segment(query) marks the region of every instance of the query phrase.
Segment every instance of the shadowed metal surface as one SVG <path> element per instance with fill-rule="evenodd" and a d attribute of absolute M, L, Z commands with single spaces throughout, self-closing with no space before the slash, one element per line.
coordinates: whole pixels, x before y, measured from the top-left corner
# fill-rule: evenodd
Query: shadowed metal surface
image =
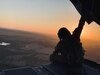
<path fill-rule="evenodd" d="M 0 75 L 74 75 L 69 73 L 71 73 L 75 71 L 76 72 L 77 71 L 78 72 L 85 73 L 82 75 L 100 75 L 100 70 L 98 70 L 94 68 L 87 65 L 83 64 L 83 68 L 82 69 L 74 68 L 70 68 L 69 66 L 69 68 L 63 65 L 49 64 L 45 65 L 42 65 L 38 67 L 33 68 L 29 67 L 17 68 L 12 69 L 4 70 L 0 72 Z"/>
<path fill-rule="evenodd" d="M 2 71 L 2 75 L 37 75 L 37 73 L 30 67 L 22 67 L 24 68 L 20 68 L 10 69 Z"/>

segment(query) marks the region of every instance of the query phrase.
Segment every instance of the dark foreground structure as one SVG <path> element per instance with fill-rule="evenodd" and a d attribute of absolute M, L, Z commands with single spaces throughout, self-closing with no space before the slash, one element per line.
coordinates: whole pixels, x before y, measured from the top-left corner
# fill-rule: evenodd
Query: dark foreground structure
<path fill-rule="evenodd" d="M 80 15 L 84 16 L 88 24 L 89 24 L 94 21 L 95 22 L 100 25 L 100 1 L 98 0 L 70 0 L 80 14 Z"/>
<path fill-rule="evenodd" d="M 48 64 L 47 65 L 43 65 L 38 67 L 33 68 L 31 67 L 15 68 L 14 69 L 4 70 L 0 72 L 0 75 L 76 75 L 72 70 L 74 69 L 74 72 L 76 70 L 77 71 L 78 70 L 79 72 L 79 69 L 74 68 L 72 69 L 73 68 L 68 68 L 63 65 L 62 65 Z M 83 64 L 83 70 L 86 74 L 84 75 L 100 75 L 100 70 L 92 67 L 85 64 Z"/>

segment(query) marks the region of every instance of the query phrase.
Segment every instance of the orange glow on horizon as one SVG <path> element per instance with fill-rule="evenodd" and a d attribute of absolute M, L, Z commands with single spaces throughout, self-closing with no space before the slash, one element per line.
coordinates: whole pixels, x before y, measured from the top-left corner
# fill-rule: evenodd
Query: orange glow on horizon
<path fill-rule="evenodd" d="M 62 27 L 64 27 L 68 28 L 68 30 L 72 33 L 75 28 L 77 27 L 78 23 L 78 21 L 68 22 L 64 21 L 66 22 L 63 23 L 67 25 L 58 25 L 57 27 L 57 23 L 51 23 L 49 24 L 49 22 L 47 26 L 45 25 L 41 25 L 39 28 L 38 25 L 34 26 L 30 25 L 18 25 L 13 22 L 8 22 L 8 25 L 6 21 L 6 24 L 5 22 L 1 22 L 0 26 L 1 24 L 2 26 L 1 25 L 0 27 L 5 28 L 14 29 L 26 31 L 32 32 L 36 32 L 46 34 L 50 35 L 48 34 L 53 35 L 57 35 L 58 30 Z M 81 37 L 82 38 L 86 38 L 84 39 L 88 38 L 86 39 L 92 39 L 100 41 L 99 39 L 100 37 L 100 35 L 96 36 L 98 35 L 94 32 L 96 31 L 94 31 L 93 30 L 94 26 L 96 25 L 91 25 L 85 24 L 85 25 L 82 32 Z M 52 28 L 52 25 L 51 24 L 54 24 Z M 48 27 L 48 25 L 51 25 L 51 26 Z M 69 24 L 71 25 L 68 25 Z M 94 29 L 95 30 L 96 28 Z"/>

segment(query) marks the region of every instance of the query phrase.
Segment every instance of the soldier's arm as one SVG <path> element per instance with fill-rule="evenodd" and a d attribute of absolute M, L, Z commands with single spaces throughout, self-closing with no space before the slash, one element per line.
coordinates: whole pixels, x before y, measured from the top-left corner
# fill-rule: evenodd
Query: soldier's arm
<path fill-rule="evenodd" d="M 85 25 L 85 21 L 83 17 L 81 17 L 79 23 L 78 27 L 74 30 L 72 35 L 76 38 L 80 40 L 80 36 L 84 26 Z"/>

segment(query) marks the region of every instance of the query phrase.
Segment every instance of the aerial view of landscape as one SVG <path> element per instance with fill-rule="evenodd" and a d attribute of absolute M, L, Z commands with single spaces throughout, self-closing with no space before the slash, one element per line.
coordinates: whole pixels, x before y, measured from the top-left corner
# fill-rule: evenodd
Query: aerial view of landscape
<path fill-rule="evenodd" d="M 53 37 L 54 36 L 47 36 L 42 34 L 26 32 L 24 31 L 13 30 L 5 29 L 1 28 L 0 31 L 0 43 L 4 42 L 6 43 L 10 43 L 10 45 L 0 45 L 0 69 L 7 69 L 19 67 L 30 66 L 34 67 L 39 66 L 41 65 L 50 63 L 49 58 L 50 54 L 53 52 L 54 48 L 58 41 L 58 39 Z M 100 63 L 100 46 L 99 48 L 100 44 L 99 42 L 96 42 L 93 44 L 90 43 L 94 41 L 86 40 L 84 41 L 83 42 L 84 46 L 86 50 L 85 49 L 86 53 L 85 58 L 86 56 L 86 58 L 96 62 L 99 63 Z M 86 43 L 90 42 L 89 43 L 89 44 Z"/>
<path fill-rule="evenodd" d="M 0 0 L 0 71 L 3 70 L 15 68 L 25 67 L 28 66 L 33 67 L 37 67 L 43 65 L 49 64 L 51 63 L 50 58 L 50 56 L 54 51 L 57 47 L 56 46 L 62 39 L 62 37 L 59 41 L 59 35 L 57 35 L 59 30 L 61 27 L 65 27 L 69 30 L 70 34 L 74 35 L 74 32 L 75 28 L 79 26 L 81 30 L 79 39 L 82 44 L 83 48 L 84 48 L 85 52 L 84 58 L 88 60 L 92 61 L 96 64 L 100 65 L 100 21 L 100 17 L 96 16 L 99 14 L 100 14 L 100 10 L 98 10 L 95 8 L 92 10 L 92 7 L 89 7 L 86 10 L 84 5 L 82 10 L 85 11 L 91 11 L 90 13 L 86 12 L 85 14 L 80 12 L 80 8 L 78 7 L 81 3 L 82 5 L 81 0 L 76 0 L 76 2 L 73 1 L 75 0 Z M 80 4 L 78 5 L 73 3 L 77 3 L 77 1 L 80 2 Z M 97 6 L 94 2 L 94 6 L 97 7 Z M 81 17 L 84 22 L 84 24 L 81 20 Z M 87 6 L 87 3 L 83 3 L 83 5 L 86 4 Z M 83 24 L 83 28 L 82 26 L 81 24 Z M 90 0 L 88 1 L 92 2 Z M 90 8 L 91 8 L 91 10 L 89 10 Z M 91 16 L 92 14 L 92 18 Z"/>
<path fill-rule="evenodd" d="M 11 68 L 15 67 L 28 66 L 38 66 L 44 64 L 49 63 L 49 54 L 52 53 L 54 44 L 55 44 L 54 41 L 54 39 L 46 36 L 44 35 L 39 34 L 35 33 L 31 33 L 19 31 L 10 30 L 4 29 L 0 29 L 0 43 L 4 42 L 9 43 L 11 44 L 9 45 L 0 45 L 0 66 L 1 70 L 3 68 Z"/>

